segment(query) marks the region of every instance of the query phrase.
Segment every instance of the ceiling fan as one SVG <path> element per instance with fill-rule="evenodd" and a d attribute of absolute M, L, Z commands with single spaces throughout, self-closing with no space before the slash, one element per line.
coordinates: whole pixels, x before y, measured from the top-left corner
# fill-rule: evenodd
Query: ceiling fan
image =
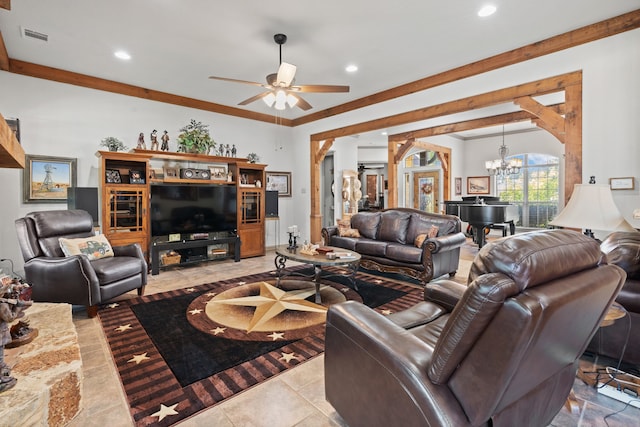
<path fill-rule="evenodd" d="M 297 106 L 303 110 L 308 110 L 313 107 L 298 94 L 302 92 L 313 93 L 328 93 L 349 92 L 349 86 L 335 85 L 295 85 L 294 81 L 296 70 L 296 66 L 282 61 L 282 46 L 287 40 L 287 36 L 283 34 L 274 34 L 274 41 L 279 45 L 280 53 L 280 64 L 277 73 L 273 73 L 266 76 L 266 84 L 223 77 L 211 76 L 208 78 L 218 80 L 248 84 L 265 88 L 267 91 L 249 98 L 239 103 L 238 105 L 247 105 L 262 98 L 266 104 L 274 107 L 279 110 L 285 109 L 287 104 L 291 107 Z"/>

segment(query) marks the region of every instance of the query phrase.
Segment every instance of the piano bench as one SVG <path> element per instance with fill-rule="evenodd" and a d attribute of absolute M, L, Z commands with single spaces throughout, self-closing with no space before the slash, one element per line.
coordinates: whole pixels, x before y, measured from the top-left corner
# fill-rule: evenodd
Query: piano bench
<path fill-rule="evenodd" d="M 511 229 L 510 228 L 509 224 L 503 223 L 500 223 L 496 224 L 492 224 L 486 227 L 486 228 L 500 230 L 502 231 L 502 237 L 506 237 L 507 235 L 507 230 Z"/>

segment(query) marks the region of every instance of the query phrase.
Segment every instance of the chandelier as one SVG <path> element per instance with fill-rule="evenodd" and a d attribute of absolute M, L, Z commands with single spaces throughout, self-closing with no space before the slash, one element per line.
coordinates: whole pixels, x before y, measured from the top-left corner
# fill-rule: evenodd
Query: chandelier
<path fill-rule="evenodd" d="M 509 175 L 514 175 L 519 174 L 522 164 L 522 159 L 512 159 L 507 162 L 506 157 L 510 152 L 504 141 L 505 133 L 503 124 L 502 137 L 502 144 L 499 149 L 500 159 L 485 162 L 485 166 L 489 174 L 493 176 L 505 177 Z"/>

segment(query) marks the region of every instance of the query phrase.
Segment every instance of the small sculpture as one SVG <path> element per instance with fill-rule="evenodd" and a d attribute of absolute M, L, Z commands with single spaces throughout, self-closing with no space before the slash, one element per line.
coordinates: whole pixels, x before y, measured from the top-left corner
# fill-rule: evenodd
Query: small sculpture
<path fill-rule="evenodd" d="M 222 144 L 220 144 L 219 147 L 218 155 L 220 156 L 224 156 L 224 145 Z"/>
<path fill-rule="evenodd" d="M 225 155 L 226 157 L 230 157 L 230 148 L 229 144 L 226 144 L 225 149 Z"/>
<path fill-rule="evenodd" d="M 151 150 L 158 150 L 159 146 L 159 144 L 157 138 L 157 130 L 155 129 L 151 132 L 150 136 L 151 144 Z"/>
<path fill-rule="evenodd" d="M 231 150 L 231 157 L 236 157 L 236 152 L 237 154 L 236 148 L 234 143 Z"/>
<path fill-rule="evenodd" d="M 0 393 L 15 386 L 17 379 L 11 376 L 11 369 L 4 361 L 4 349 L 6 345 L 12 342 L 11 330 L 9 325 L 16 319 L 24 316 L 23 311 L 33 304 L 30 298 L 31 289 L 29 285 L 21 283 L 14 279 L 4 276 L 0 286 Z"/>
<path fill-rule="evenodd" d="M 164 130 L 164 132 L 161 138 L 162 141 L 161 148 L 162 151 L 169 151 L 169 145 L 168 143 L 170 138 L 169 138 L 167 130 Z"/>
<path fill-rule="evenodd" d="M 139 149 L 145 149 L 146 151 L 146 145 L 144 140 L 144 136 L 143 132 L 140 132 L 138 139 L 137 146 L 136 148 Z"/>

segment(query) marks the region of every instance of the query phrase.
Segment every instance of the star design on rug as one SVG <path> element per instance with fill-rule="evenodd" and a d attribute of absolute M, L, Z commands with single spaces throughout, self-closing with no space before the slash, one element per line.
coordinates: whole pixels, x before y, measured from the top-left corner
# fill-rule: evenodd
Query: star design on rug
<path fill-rule="evenodd" d="M 387 309 L 383 310 L 381 310 L 381 314 L 385 315 L 389 315 L 392 314 L 392 311 Z"/>
<path fill-rule="evenodd" d="M 226 330 L 228 328 L 224 327 L 216 327 L 216 328 L 211 330 L 211 331 L 214 335 L 223 334 Z"/>
<path fill-rule="evenodd" d="M 201 309 L 194 309 L 189 311 L 189 313 L 192 315 L 194 315 L 202 313 L 203 310 Z"/>
<path fill-rule="evenodd" d="M 279 358 L 279 360 L 283 360 L 288 363 L 292 362 L 290 361 L 293 360 L 299 360 L 298 356 L 296 356 L 294 352 L 289 353 L 281 352 L 282 357 Z"/>
<path fill-rule="evenodd" d="M 120 305 L 117 303 L 110 303 L 112 304 L 108 304 L 107 307 L 108 308 L 112 309 L 117 307 Z"/>
<path fill-rule="evenodd" d="M 166 406 L 163 404 L 160 405 L 160 410 L 157 412 L 150 415 L 153 417 L 159 417 L 158 421 L 162 421 L 166 416 L 172 415 L 176 415 L 179 413 L 174 409 L 178 406 L 177 402 L 176 404 L 170 406 Z"/>
<path fill-rule="evenodd" d="M 372 281 L 376 284 L 382 284 L 383 282 L 383 281 L 379 279 L 376 279 Z"/>
<path fill-rule="evenodd" d="M 267 337 L 272 338 L 273 341 L 275 341 L 279 339 L 284 339 L 284 333 L 280 332 L 274 332 L 268 335 L 267 336 Z"/>
<path fill-rule="evenodd" d="M 346 293 L 350 291 L 350 288 L 346 287 L 344 288 L 343 289 L 342 287 L 341 292 Z"/>
<path fill-rule="evenodd" d="M 260 288 L 259 295 L 252 295 L 244 297 L 232 298 L 221 300 L 214 300 L 210 303 L 244 306 L 255 306 L 256 308 L 246 331 L 251 332 L 258 326 L 266 322 L 286 310 L 300 311 L 305 312 L 326 312 L 327 308 L 321 305 L 306 301 L 306 298 L 315 294 L 315 288 L 298 289 L 290 291 L 285 291 L 265 282 L 260 282 Z"/>
<path fill-rule="evenodd" d="M 120 332 L 124 332 L 124 331 L 132 329 L 131 324 L 125 324 L 127 325 L 122 325 L 114 329 L 117 331 Z"/>
<path fill-rule="evenodd" d="M 213 297 L 217 295 L 217 293 L 215 292 L 209 292 L 205 294 L 207 296 L 212 298 Z"/>
<path fill-rule="evenodd" d="M 239 286 L 244 285 L 247 283 L 243 281 L 239 281 L 237 285 Z"/>
<path fill-rule="evenodd" d="M 190 288 L 185 289 L 185 291 L 191 293 L 196 291 L 196 289 L 192 287 Z"/>
<path fill-rule="evenodd" d="M 129 363 L 135 363 L 136 365 L 145 360 L 149 360 L 151 358 L 147 356 L 147 352 L 137 355 L 134 355 L 133 358 L 127 361 Z"/>

